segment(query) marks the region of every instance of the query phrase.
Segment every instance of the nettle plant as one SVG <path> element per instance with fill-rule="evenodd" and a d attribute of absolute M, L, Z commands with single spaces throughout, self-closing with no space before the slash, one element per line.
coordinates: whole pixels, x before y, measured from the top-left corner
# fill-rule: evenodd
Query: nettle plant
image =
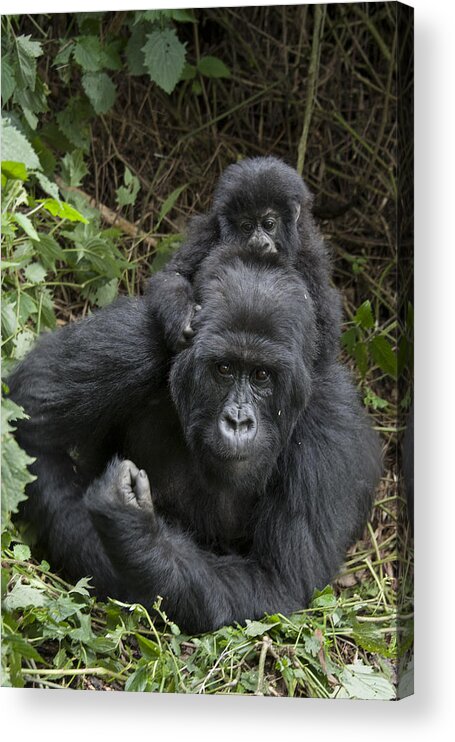
<path fill-rule="evenodd" d="M 341 339 L 342 345 L 355 362 L 363 382 L 365 394 L 364 399 L 364 404 L 376 410 L 385 409 L 389 403 L 374 393 L 374 392 L 366 383 L 366 378 L 375 368 L 395 382 L 398 376 L 398 362 L 397 355 L 393 348 L 394 341 L 393 333 L 396 328 L 394 323 L 386 330 L 378 330 L 378 324 L 374 317 L 370 301 L 366 300 L 358 308 L 343 334 Z"/>
<path fill-rule="evenodd" d="M 159 10 L 111 14 L 101 13 L 76 13 L 64 39 L 51 40 L 43 30 L 39 41 L 17 32 L 17 18 L 2 18 L 2 173 L 3 201 L 2 205 L 4 268 L 3 278 L 4 300 L 2 315 L 4 354 L 16 359 L 26 352 L 37 330 L 55 327 L 52 289 L 57 286 L 74 286 L 82 298 L 100 307 L 115 298 L 120 277 L 131 268 L 116 246 L 120 231 L 114 228 L 102 229 L 99 212 L 75 191 L 88 173 L 85 157 L 90 147 L 90 124 L 94 118 L 110 111 L 116 99 L 115 71 L 133 75 L 144 75 L 169 95 L 179 82 L 195 94 L 199 92 L 201 76 L 216 78 L 229 76 L 229 69 L 217 58 L 199 55 L 195 64 L 186 63 L 186 44 L 178 39 L 177 28 L 197 22 L 190 10 Z M 119 212 L 134 205 L 141 187 L 139 179 L 125 166 L 123 182 L 115 192 Z M 48 45 L 52 45 L 54 70 L 70 92 L 62 109 L 60 100 L 54 101 L 46 80 L 51 79 L 44 65 L 51 56 Z M 158 217 L 157 228 L 186 185 L 175 190 L 165 201 Z M 173 247 L 166 244 L 157 252 L 165 258 Z"/>
<path fill-rule="evenodd" d="M 64 108 L 43 127 L 43 135 L 59 144 L 87 150 L 90 144 L 89 122 L 94 116 L 107 113 L 115 103 L 117 91 L 114 76 L 117 71 L 134 76 L 144 75 L 169 95 L 180 82 L 186 87 L 190 84 L 193 93 L 198 94 L 202 92 L 200 77 L 213 78 L 230 77 L 230 70 L 219 58 L 197 54 L 196 62 L 192 65 L 186 61 L 186 42 L 180 41 L 177 30 L 182 24 L 197 24 L 196 20 L 191 10 L 153 10 L 117 13 L 110 20 L 107 13 L 80 13 L 74 15 L 74 22 L 65 38 L 58 42 L 52 65 L 65 85 L 71 85 L 72 94 Z M 36 74 L 37 59 L 43 54 L 42 43 L 57 43 L 52 41 L 36 42 L 29 36 L 15 36 L 13 18 L 5 17 L 2 44 L 2 102 L 8 112 L 19 106 L 30 129 L 36 131 L 41 114 L 48 112 L 47 99 L 49 92 L 44 81 Z"/>

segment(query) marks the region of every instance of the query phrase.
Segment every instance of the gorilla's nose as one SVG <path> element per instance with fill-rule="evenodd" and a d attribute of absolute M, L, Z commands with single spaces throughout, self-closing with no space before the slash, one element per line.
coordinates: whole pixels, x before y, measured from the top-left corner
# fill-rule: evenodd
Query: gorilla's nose
<path fill-rule="evenodd" d="M 252 406 L 247 403 L 242 405 L 231 405 L 225 408 L 221 416 L 219 424 L 220 431 L 226 442 L 237 446 L 242 446 L 253 440 L 256 435 L 257 429 L 257 423 Z"/>
<path fill-rule="evenodd" d="M 267 252 L 276 252 L 276 248 L 272 239 L 266 236 L 256 236 L 251 238 L 248 244 L 254 250 L 266 253 Z"/>

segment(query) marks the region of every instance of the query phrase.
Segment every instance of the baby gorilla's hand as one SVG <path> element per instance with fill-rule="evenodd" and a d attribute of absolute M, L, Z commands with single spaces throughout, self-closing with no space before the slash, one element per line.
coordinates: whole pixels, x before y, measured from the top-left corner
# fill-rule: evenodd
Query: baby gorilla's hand
<path fill-rule="evenodd" d="M 183 328 L 177 341 L 176 346 L 176 350 L 180 350 L 188 346 L 196 333 L 194 326 L 194 321 L 195 315 L 202 307 L 198 304 L 193 304 L 189 309 L 187 315 L 183 324 Z"/>

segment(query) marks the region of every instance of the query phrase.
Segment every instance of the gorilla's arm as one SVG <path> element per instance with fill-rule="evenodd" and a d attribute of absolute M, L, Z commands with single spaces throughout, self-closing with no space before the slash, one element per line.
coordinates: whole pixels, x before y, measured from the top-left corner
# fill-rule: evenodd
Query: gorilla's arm
<path fill-rule="evenodd" d="M 116 423 L 127 421 L 146 397 L 165 377 L 165 355 L 159 345 L 159 336 L 144 300 L 121 299 L 87 318 L 66 326 L 56 332 L 42 335 L 34 348 L 7 379 L 11 398 L 24 407 L 31 420 L 20 421 L 17 437 L 23 447 L 33 455 L 43 451 L 66 450 L 76 444 L 94 445 L 115 428 Z"/>
<path fill-rule="evenodd" d="M 83 576 L 89 576 L 98 598 L 102 600 L 109 596 L 121 598 L 125 591 L 98 535 L 82 498 L 87 483 L 75 469 L 73 461 L 65 452 L 59 451 L 38 456 L 35 462 L 29 467 L 32 474 L 36 475 L 36 480 L 27 487 L 28 499 L 21 504 L 20 517 L 27 525 L 28 538 L 37 544 L 45 557 L 52 565 L 53 569 L 62 569 L 66 578 L 75 582 Z"/>
<path fill-rule="evenodd" d="M 36 346 L 7 379 L 11 397 L 24 407 L 30 418 L 18 422 L 16 436 L 19 443 L 36 461 L 30 469 L 38 478 L 27 488 L 28 499 L 21 506 L 19 517 L 32 525 L 36 540 L 56 567 L 62 567 L 68 576 L 78 579 L 82 575 L 95 575 L 94 583 L 99 596 L 119 594 L 117 579 L 81 497 L 92 476 L 103 469 L 113 443 L 109 440 L 150 394 L 165 374 L 156 359 L 164 356 L 156 347 L 156 335 L 144 301 L 123 299 L 85 319 L 40 338 Z"/>
<path fill-rule="evenodd" d="M 163 607 L 171 618 L 190 633 L 212 630 L 222 625 L 260 616 L 278 610 L 288 612 L 304 605 L 302 592 L 291 594 L 285 574 L 269 565 L 261 565 L 257 559 L 233 555 L 220 556 L 199 547 L 190 535 L 164 521 L 154 510 L 146 475 L 139 472 L 133 463 L 114 459 L 107 468 L 105 475 L 90 486 L 85 494 L 85 501 L 104 546 L 126 591 L 126 599 L 151 607 L 158 595 L 164 599 Z"/>

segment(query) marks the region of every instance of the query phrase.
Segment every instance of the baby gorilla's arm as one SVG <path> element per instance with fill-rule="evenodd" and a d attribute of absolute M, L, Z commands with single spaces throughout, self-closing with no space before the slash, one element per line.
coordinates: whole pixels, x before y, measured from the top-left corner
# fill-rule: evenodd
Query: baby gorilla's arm
<path fill-rule="evenodd" d="M 167 347 L 172 352 L 180 350 L 188 344 L 194 335 L 194 331 L 191 324 L 197 307 L 194 300 L 192 286 L 189 280 L 177 271 L 161 271 L 153 275 L 147 284 L 146 300 L 151 314 L 158 322 L 162 330 Z"/>

